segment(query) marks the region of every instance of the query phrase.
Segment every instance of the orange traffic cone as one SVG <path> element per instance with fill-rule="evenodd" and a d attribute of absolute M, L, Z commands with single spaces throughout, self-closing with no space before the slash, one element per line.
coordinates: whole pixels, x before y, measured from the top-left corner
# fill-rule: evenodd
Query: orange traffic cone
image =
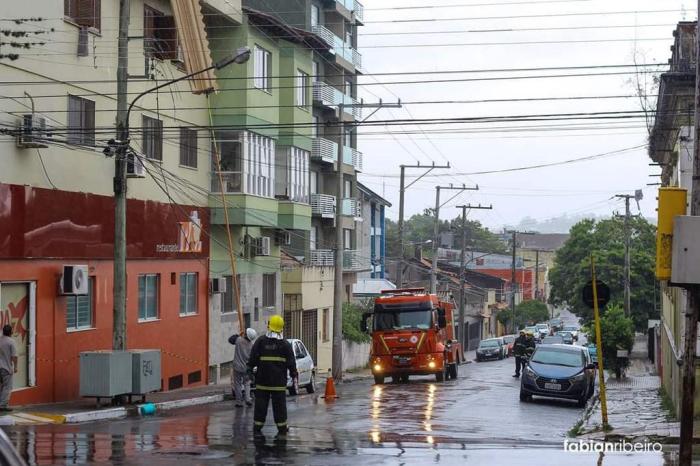
<path fill-rule="evenodd" d="M 328 401 L 334 400 L 334 399 L 338 398 L 335 387 L 333 378 L 329 373 L 329 376 L 326 381 L 324 398 Z"/>

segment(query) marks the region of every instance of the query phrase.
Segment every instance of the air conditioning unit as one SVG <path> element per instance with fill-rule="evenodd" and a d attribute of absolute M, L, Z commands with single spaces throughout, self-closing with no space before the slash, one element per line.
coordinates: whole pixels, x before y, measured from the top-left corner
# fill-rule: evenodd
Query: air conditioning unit
<path fill-rule="evenodd" d="M 88 295 L 88 284 L 89 278 L 87 265 L 64 265 L 62 274 L 59 283 L 59 291 L 61 295 Z"/>
<path fill-rule="evenodd" d="M 266 236 L 257 238 L 257 250 L 256 255 L 261 256 L 271 256 L 271 238 Z"/>
<path fill-rule="evenodd" d="M 210 290 L 211 294 L 219 294 L 226 293 L 227 289 L 226 282 L 226 278 L 220 277 L 222 278 L 212 278 L 210 281 Z"/>
<path fill-rule="evenodd" d="M 47 148 L 48 146 L 44 140 L 50 138 L 50 136 L 46 130 L 46 118 L 33 114 L 25 114 L 19 124 L 16 141 L 16 145 L 21 148 Z"/>
<path fill-rule="evenodd" d="M 127 177 L 132 178 L 145 178 L 146 174 L 145 168 L 143 164 L 143 161 L 132 152 L 127 153 Z"/>

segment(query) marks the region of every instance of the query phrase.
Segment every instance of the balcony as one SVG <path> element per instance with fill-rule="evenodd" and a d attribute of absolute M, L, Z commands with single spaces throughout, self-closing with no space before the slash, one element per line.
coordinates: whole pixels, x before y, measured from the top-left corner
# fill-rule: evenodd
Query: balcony
<path fill-rule="evenodd" d="M 362 221 L 362 209 L 360 201 L 352 198 L 343 198 L 341 204 L 342 208 L 341 213 L 344 216 L 348 216 L 353 217 L 357 221 Z"/>
<path fill-rule="evenodd" d="M 323 194 L 310 194 L 312 215 L 332 219 L 335 217 L 336 205 L 336 200 L 335 196 Z"/>
<path fill-rule="evenodd" d="M 316 249 L 310 251 L 309 261 L 309 265 L 317 267 L 330 267 L 334 266 L 334 251 L 330 249 Z"/>
<path fill-rule="evenodd" d="M 356 271 L 371 270 L 371 266 L 369 258 L 362 256 L 362 251 L 356 250 L 343 250 L 343 271 Z"/>
<path fill-rule="evenodd" d="M 356 69 L 360 69 L 362 65 L 362 57 L 360 53 L 355 50 L 351 44 L 346 42 L 324 26 L 320 25 L 316 25 L 312 27 L 312 32 L 317 35 L 331 47 L 332 53 L 342 58 L 346 61 L 353 65 Z"/>
<path fill-rule="evenodd" d="M 338 144 L 329 140 L 321 138 L 315 138 L 312 142 L 312 149 L 311 156 L 312 160 L 334 164 L 337 160 L 338 152 Z"/>
<path fill-rule="evenodd" d="M 218 172 L 212 172 L 211 183 L 211 193 L 243 193 L 243 176 L 242 172 L 221 172 L 221 177 L 223 182 L 223 186 L 220 181 Z"/>
<path fill-rule="evenodd" d="M 343 150 L 343 163 L 353 166 L 355 170 L 361 172 L 363 165 L 363 154 L 359 151 L 353 148 L 344 145 Z"/>
<path fill-rule="evenodd" d="M 356 0 L 354 0 L 353 11 L 355 17 L 357 21 L 361 22 L 359 23 L 364 23 L 364 7 L 361 3 Z M 350 0 L 346 0 L 347 3 Z"/>
<path fill-rule="evenodd" d="M 353 98 L 345 94 L 339 90 L 323 82 L 318 81 L 313 84 L 313 97 L 314 101 L 319 103 L 323 106 L 330 108 L 335 108 L 341 105 L 356 105 L 358 102 Z M 344 107 L 343 111 L 347 114 L 358 120 L 361 119 L 361 107 Z"/>

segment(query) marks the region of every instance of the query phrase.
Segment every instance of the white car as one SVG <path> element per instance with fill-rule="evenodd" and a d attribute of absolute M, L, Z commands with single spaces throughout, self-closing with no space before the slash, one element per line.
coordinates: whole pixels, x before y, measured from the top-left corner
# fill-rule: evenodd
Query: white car
<path fill-rule="evenodd" d="M 562 329 L 563 331 L 567 331 L 571 333 L 574 340 L 577 341 L 578 339 L 578 332 L 579 328 L 577 326 L 571 325 L 564 325 Z"/>
<path fill-rule="evenodd" d="M 540 334 L 540 339 L 542 339 L 547 336 L 551 335 L 549 324 L 545 323 L 538 323 L 536 326 Z"/>
<path fill-rule="evenodd" d="M 315 383 L 315 374 L 316 370 L 314 362 L 310 354 L 301 340 L 295 339 L 286 339 L 292 346 L 296 360 L 297 371 L 299 375 L 298 382 L 295 384 L 291 377 L 288 377 L 287 384 L 287 388 L 290 395 L 296 395 L 300 388 L 305 388 L 308 393 L 314 393 L 316 388 Z"/>

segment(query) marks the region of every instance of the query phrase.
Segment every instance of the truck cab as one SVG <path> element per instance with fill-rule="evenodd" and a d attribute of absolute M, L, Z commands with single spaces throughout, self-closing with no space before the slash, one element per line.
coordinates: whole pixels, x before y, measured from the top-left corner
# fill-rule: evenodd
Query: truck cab
<path fill-rule="evenodd" d="M 362 322 L 363 331 L 370 331 L 372 336 L 372 344 L 369 363 L 376 383 L 383 384 L 386 377 L 391 377 L 393 382 L 407 382 L 410 375 L 435 375 L 438 382 L 457 377 L 458 365 L 464 359 L 460 344 L 455 337 L 454 307 L 452 303 L 440 301 L 436 295 L 427 293 L 421 288 L 383 291 L 375 300 L 373 312 L 364 314 Z"/>

